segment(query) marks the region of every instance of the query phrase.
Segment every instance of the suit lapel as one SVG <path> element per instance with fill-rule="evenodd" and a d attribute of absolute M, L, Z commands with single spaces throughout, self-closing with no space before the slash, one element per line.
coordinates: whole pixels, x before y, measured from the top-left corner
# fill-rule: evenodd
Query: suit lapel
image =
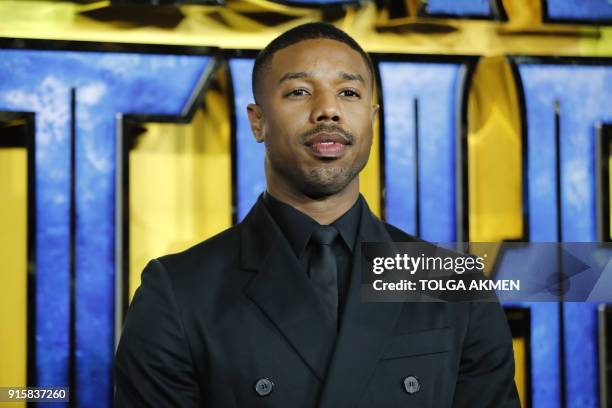
<path fill-rule="evenodd" d="M 330 366 L 327 379 L 319 403 L 319 408 L 330 408 L 351 407 L 355 406 L 360 396 L 360 391 L 364 390 L 379 360 L 384 347 L 393 330 L 403 305 L 402 303 L 369 303 L 361 302 L 361 242 L 388 242 L 392 240 L 384 226 L 370 211 L 364 203 L 361 219 L 359 239 L 355 251 L 348 297 L 334 354 Z"/>
<path fill-rule="evenodd" d="M 278 329 L 320 380 L 325 380 L 330 355 L 332 353 L 337 333 L 319 301 L 306 275 L 302 270 L 288 243 L 267 211 L 260 198 L 257 203 L 241 225 L 241 267 L 257 272 L 245 288 L 245 293 L 264 313 Z"/>

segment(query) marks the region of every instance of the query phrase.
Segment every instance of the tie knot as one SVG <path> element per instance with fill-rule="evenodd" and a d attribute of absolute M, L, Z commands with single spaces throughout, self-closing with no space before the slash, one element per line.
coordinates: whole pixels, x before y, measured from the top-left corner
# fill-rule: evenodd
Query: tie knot
<path fill-rule="evenodd" d="M 334 227 L 329 225 L 322 225 L 317 228 L 313 233 L 312 238 L 313 242 L 320 245 L 331 245 L 339 234 L 338 230 Z"/>

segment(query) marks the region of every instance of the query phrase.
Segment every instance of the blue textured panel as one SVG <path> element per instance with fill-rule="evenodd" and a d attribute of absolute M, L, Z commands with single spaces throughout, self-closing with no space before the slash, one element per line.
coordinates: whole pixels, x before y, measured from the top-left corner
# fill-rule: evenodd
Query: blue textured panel
<path fill-rule="evenodd" d="M 532 380 L 532 397 L 533 407 L 542 408 L 556 408 L 560 406 L 560 390 L 559 375 L 560 371 L 559 352 L 559 311 L 557 303 L 531 303 L 531 352 L 532 366 L 531 370 Z"/>
<path fill-rule="evenodd" d="M 594 66 L 570 66 L 539 64 L 527 64 L 519 67 L 524 89 L 527 111 L 529 162 L 528 166 L 530 226 L 531 241 L 556 241 L 554 118 L 554 100 L 560 101 L 561 185 L 561 212 L 563 240 L 567 242 L 587 242 L 596 240 L 594 149 L 595 125 L 599 122 L 608 122 L 612 120 L 612 111 L 609 102 L 612 98 L 612 67 Z M 566 303 L 564 317 L 566 345 L 567 399 L 569 407 L 598 407 L 597 381 L 598 375 L 596 325 L 596 305 L 587 303 Z"/>
<path fill-rule="evenodd" d="M 76 392 L 79 406 L 110 406 L 112 393 L 111 373 L 114 333 L 114 256 L 115 122 L 117 113 L 164 114 L 179 114 L 209 60 L 205 57 L 158 55 L 2 50 L 0 55 L 0 107 L 4 110 L 36 111 L 37 129 L 36 173 L 37 181 L 37 373 L 41 385 L 68 385 L 69 284 L 69 156 L 70 88 L 76 88 L 76 204 L 77 219 L 76 242 L 75 318 Z"/>
<path fill-rule="evenodd" d="M 413 102 L 416 97 L 419 101 L 419 173 L 421 238 L 432 241 L 451 242 L 456 238 L 455 175 L 455 124 L 457 112 L 456 101 L 458 81 L 461 65 L 454 64 L 405 62 L 380 62 L 379 67 L 382 84 L 384 111 L 384 130 L 387 221 L 410 233 L 416 233 L 416 196 L 414 165 L 415 160 L 414 143 L 414 115 Z"/>
<path fill-rule="evenodd" d="M 263 143 L 257 144 L 251 131 L 246 108 L 248 104 L 254 101 L 251 85 L 251 76 L 254 60 L 250 59 L 231 59 L 229 64 L 231 69 L 234 93 L 234 97 L 236 125 L 236 139 L 237 197 L 237 209 L 238 221 L 242 220 L 255 202 L 257 198 L 265 189 L 264 157 L 265 153 Z"/>
<path fill-rule="evenodd" d="M 491 16 L 490 0 L 428 0 L 426 8 L 427 12 L 431 14 L 437 14 L 461 16 Z"/>
<path fill-rule="evenodd" d="M 595 159 L 594 148 L 595 126 L 598 122 L 611 120 L 612 116 L 609 101 L 612 96 L 612 67 L 537 65 L 521 65 L 520 70 L 524 85 L 527 113 L 529 157 L 538 159 L 529 161 L 529 206 L 532 217 L 530 227 L 532 241 L 556 241 L 555 179 L 554 122 L 554 101 L 559 99 L 561 123 L 561 185 L 563 238 L 569 242 L 587 242 L 596 240 L 595 194 L 594 173 Z"/>
<path fill-rule="evenodd" d="M 571 20 L 591 20 L 595 21 L 612 20 L 612 3 L 608 0 L 545 0 L 546 4 L 548 17 L 552 19 Z"/>
<path fill-rule="evenodd" d="M 63 386 L 68 384 L 69 334 L 69 302 L 70 282 L 69 278 L 70 252 L 69 242 L 70 142 L 70 89 L 54 75 L 49 75 L 41 70 L 23 69 L 34 64 L 24 55 L 0 50 L 0 110 L 15 111 L 35 111 L 36 141 L 35 161 L 36 203 L 36 255 L 37 263 L 36 294 L 37 298 L 36 309 L 36 357 L 40 384 Z"/>

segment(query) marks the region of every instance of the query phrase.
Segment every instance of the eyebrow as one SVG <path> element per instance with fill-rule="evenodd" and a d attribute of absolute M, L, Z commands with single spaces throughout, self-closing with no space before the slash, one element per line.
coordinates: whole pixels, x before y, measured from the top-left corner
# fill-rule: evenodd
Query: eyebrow
<path fill-rule="evenodd" d="M 285 73 L 279 80 L 278 83 L 280 84 L 285 81 L 293 79 L 300 79 L 307 78 L 309 75 L 305 72 L 287 72 L 289 73 Z"/>
<path fill-rule="evenodd" d="M 278 83 L 280 84 L 285 81 L 295 79 L 301 79 L 308 78 L 310 75 L 306 72 L 289 72 L 280 77 Z M 361 74 L 357 74 L 349 73 L 341 71 L 339 75 L 343 80 L 350 81 L 356 81 L 360 82 L 365 86 L 365 81 Z"/>
<path fill-rule="evenodd" d="M 359 74 L 353 74 L 345 72 L 340 72 L 340 76 L 345 80 L 350 81 L 356 81 L 361 82 L 365 87 L 365 81 L 363 77 Z"/>

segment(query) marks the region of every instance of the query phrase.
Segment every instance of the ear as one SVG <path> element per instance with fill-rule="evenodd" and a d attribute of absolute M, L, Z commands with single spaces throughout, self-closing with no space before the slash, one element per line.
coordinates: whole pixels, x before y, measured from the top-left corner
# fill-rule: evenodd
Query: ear
<path fill-rule="evenodd" d="M 380 109 L 380 105 L 378 104 L 374 104 L 372 107 L 372 121 L 373 123 L 376 118 L 376 117 L 378 114 Z"/>
<path fill-rule="evenodd" d="M 255 103 L 247 104 L 247 112 L 249 121 L 251 126 L 252 132 L 257 142 L 260 143 L 264 141 L 263 130 L 263 121 L 264 121 L 262 109 L 259 105 Z"/>

